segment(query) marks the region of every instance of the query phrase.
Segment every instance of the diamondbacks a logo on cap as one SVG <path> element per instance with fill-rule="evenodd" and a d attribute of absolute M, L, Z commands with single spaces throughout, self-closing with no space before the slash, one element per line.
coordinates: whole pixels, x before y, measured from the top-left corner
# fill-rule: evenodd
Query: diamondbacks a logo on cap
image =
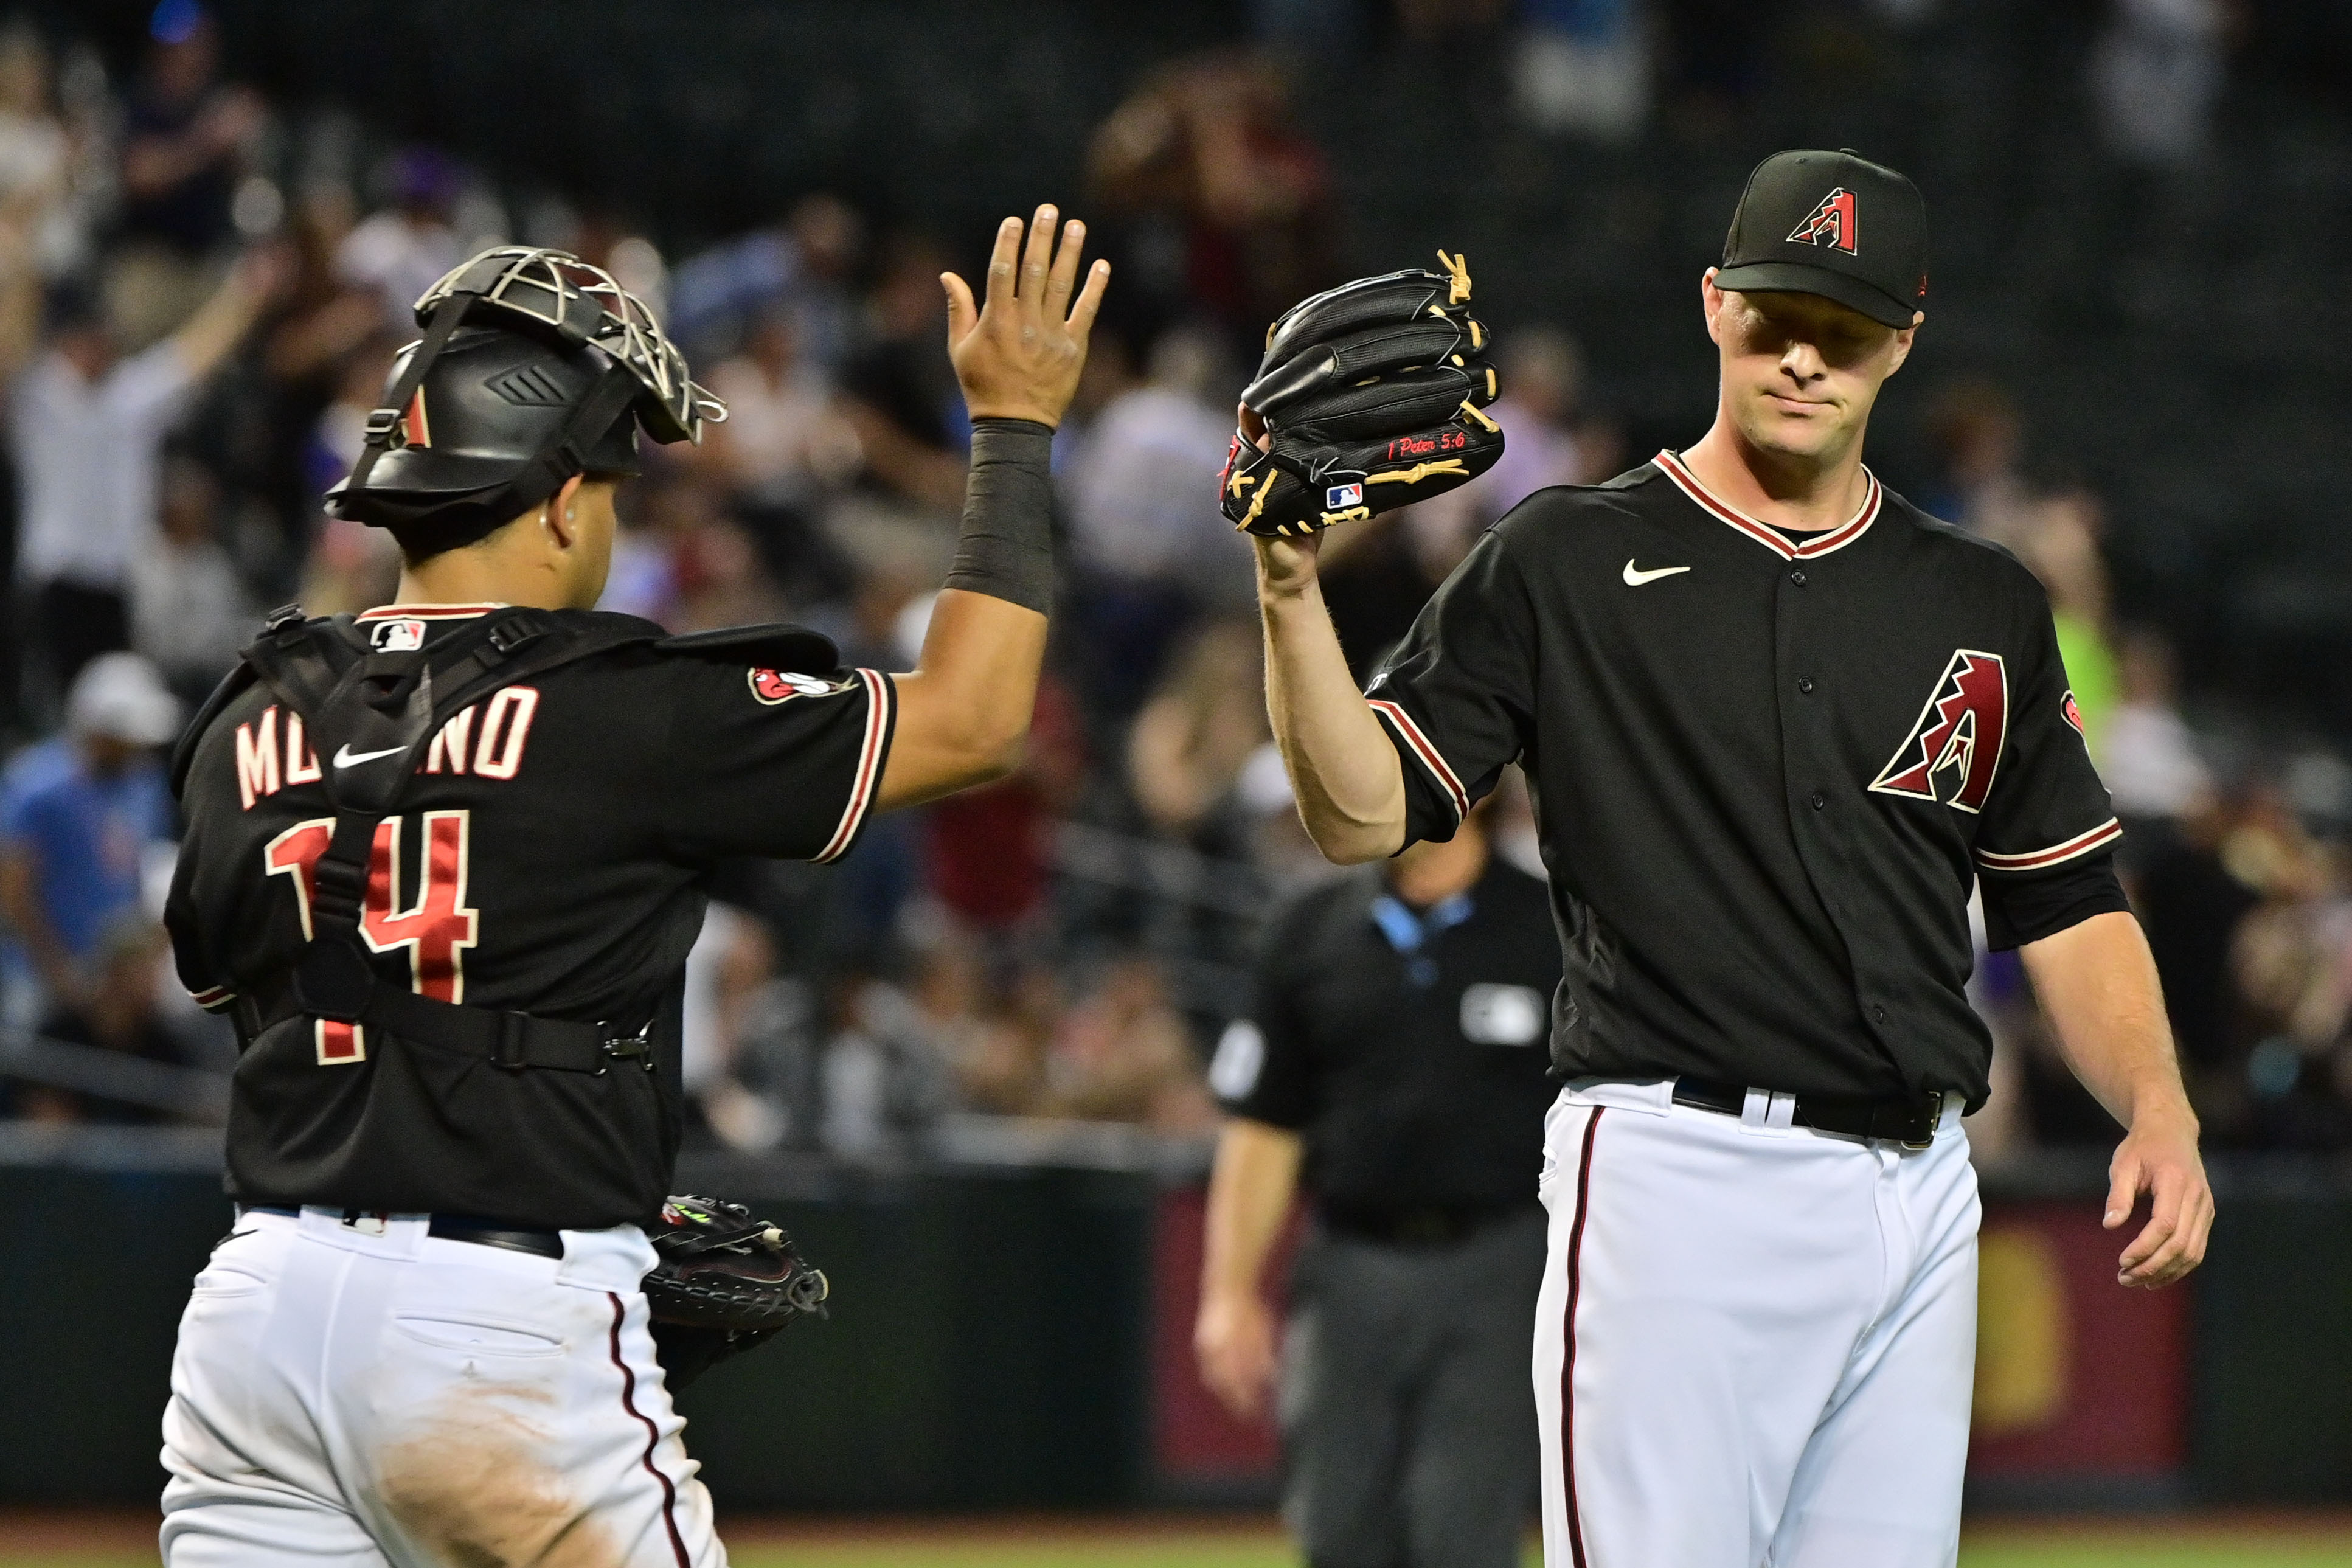
<path fill-rule="evenodd" d="M 1788 237 L 1788 242 L 1819 246 L 1827 245 L 1850 254 L 1858 254 L 1855 199 L 1853 193 L 1843 187 L 1833 188 Z"/>

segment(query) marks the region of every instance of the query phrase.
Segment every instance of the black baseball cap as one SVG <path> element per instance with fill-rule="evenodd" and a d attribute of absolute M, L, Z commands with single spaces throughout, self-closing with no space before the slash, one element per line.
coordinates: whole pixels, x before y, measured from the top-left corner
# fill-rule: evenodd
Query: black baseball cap
<path fill-rule="evenodd" d="M 1907 176 L 1847 151 L 1797 150 L 1774 153 L 1753 170 L 1734 215 L 1716 281 L 1723 289 L 1806 292 L 1831 299 L 1890 327 L 1909 327 L 1927 291 L 1924 198 Z"/>

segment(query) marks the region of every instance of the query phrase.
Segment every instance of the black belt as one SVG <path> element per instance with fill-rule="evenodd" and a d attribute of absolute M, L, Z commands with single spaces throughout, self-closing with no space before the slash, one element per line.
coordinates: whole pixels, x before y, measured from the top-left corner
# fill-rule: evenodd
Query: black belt
<path fill-rule="evenodd" d="M 1909 1149 L 1924 1149 L 1931 1144 L 1943 1118 L 1944 1096 L 1939 1093 L 1926 1093 L 1899 1099 L 1875 1100 L 1868 1098 L 1796 1094 L 1791 1122 L 1822 1131 L 1897 1142 Z M 1672 1100 L 1677 1104 L 1734 1117 L 1742 1116 L 1749 1089 L 1744 1086 L 1685 1076 L 1675 1079 Z"/>
<path fill-rule="evenodd" d="M 1391 1246 L 1412 1247 L 1444 1246 L 1460 1242 L 1502 1221 L 1533 1210 L 1533 1205 L 1363 1204 L 1325 1199 L 1318 1203 L 1317 1214 L 1327 1229 L 1351 1238 Z"/>
<path fill-rule="evenodd" d="M 428 1216 L 427 1234 L 431 1237 L 499 1248 L 559 1260 L 565 1255 L 560 1232 L 520 1227 L 463 1215 L 436 1214 Z M 257 1213 L 299 1217 L 299 1210 L 286 1205 L 257 1205 L 239 1206 L 239 1215 Z M 343 1209 L 346 1220 L 369 1216 L 373 1211 Z"/>

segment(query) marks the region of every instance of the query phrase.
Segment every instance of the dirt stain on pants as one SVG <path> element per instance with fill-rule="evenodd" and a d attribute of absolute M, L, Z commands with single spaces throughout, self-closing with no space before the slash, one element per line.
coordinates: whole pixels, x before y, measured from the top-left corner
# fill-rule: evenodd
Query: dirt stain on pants
<path fill-rule="evenodd" d="M 621 1568 L 623 1556 L 571 1491 L 569 1479 L 541 1458 L 550 1447 L 547 1431 L 513 1406 L 520 1403 L 552 1403 L 543 1391 L 511 1384 L 480 1384 L 451 1393 L 438 1415 L 383 1454 L 379 1482 L 384 1508 L 415 1543 L 450 1568 Z"/>

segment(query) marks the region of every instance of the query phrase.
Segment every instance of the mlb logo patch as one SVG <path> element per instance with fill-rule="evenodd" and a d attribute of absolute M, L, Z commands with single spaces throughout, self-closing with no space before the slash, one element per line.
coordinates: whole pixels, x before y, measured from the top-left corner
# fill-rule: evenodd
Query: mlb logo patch
<path fill-rule="evenodd" d="M 1362 483 L 1351 483 L 1327 488 L 1326 510 L 1335 510 L 1362 505 L 1364 492 Z"/>
<path fill-rule="evenodd" d="M 372 634 L 373 646 L 378 651 L 395 652 L 415 650 L 421 647 L 425 637 L 425 625 L 422 620 L 403 618 L 381 621 L 374 624 Z"/>

